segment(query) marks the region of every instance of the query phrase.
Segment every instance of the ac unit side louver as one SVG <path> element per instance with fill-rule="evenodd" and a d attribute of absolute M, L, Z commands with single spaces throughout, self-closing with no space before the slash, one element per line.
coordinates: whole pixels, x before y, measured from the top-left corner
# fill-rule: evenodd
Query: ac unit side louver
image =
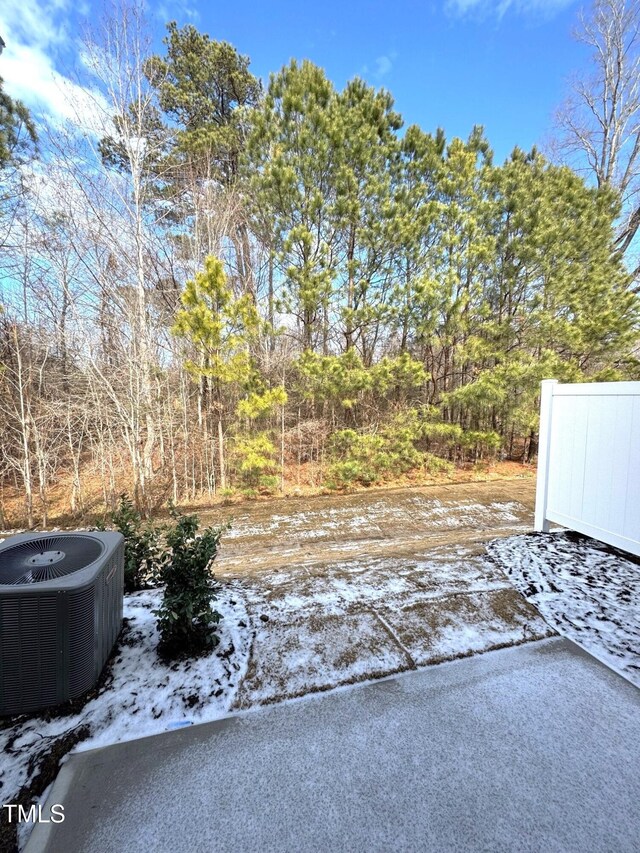
<path fill-rule="evenodd" d="M 16 535 L 0 544 L 0 714 L 5 715 L 31 712 L 78 697 L 97 682 L 123 625 L 124 539 L 118 532 L 74 532 Z"/>

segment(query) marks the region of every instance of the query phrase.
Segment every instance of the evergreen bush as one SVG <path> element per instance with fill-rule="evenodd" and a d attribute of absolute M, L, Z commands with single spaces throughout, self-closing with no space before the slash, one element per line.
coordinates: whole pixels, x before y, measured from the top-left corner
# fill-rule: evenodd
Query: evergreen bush
<path fill-rule="evenodd" d="M 164 596 L 161 606 L 155 612 L 160 639 L 158 650 L 163 658 L 171 659 L 187 655 L 201 654 L 215 647 L 219 642 L 214 630 L 221 617 L 211 604 L 215 599 L 215 581 L 209 566 L 216 556 L 223 528 L 207 527 L 197 536 L 198 515 L 179 516 L 174 510 L 171 515 L 176 519 L 175 525 L 167 531 L 166 540 L 170 553 L 162 568 L 161 579 L 165 585 Z"/>
<path fill-rule="evenodd" d="M 150 521 L 144 521 L 127 494 L 120 494 L 118 507 L 110 516 L 110 523 L 124 536 L 124 592 L 134 592 L 157 585 L 159 581 L 159 574 L 165 555 L 161 540 L 162 529 Z M 103 523 L 100 527 L 105 528 Z"/>
<path fill-rule="evenodd" d="M 396 419 L 386 427 L 378 434 L 363 434 L 351 429 L 338 430 L 332 435 L 331 452 L 334 462 L 330 465 L 326 484 L 329 488 L 338 489 L 358 484 L 368 486 L 388 476 L 396 476 L 406 472 L 421 464 L 423 454 L 417 450 L 414 443 L 419 437 L 408 423 Z"/>
<path fill-rule="evenodd" d="M 242 485 L 244 486 L 243 493 L 257 494 L 259 492 L 270 493 L 278 489 L 278 481 L 277 473 L 279 468 L 276 458 L 276 449 L 270 437 L 265 431 L 253 437 L 238 438 L 235 445 L 235 457 L 238 463 L 238 471 Z"/>

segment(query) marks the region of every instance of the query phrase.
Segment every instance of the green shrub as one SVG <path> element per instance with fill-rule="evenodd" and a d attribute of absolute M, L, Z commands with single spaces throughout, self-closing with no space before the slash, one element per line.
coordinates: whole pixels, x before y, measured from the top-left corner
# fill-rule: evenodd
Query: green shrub
<path fill-rule="evenodd" d="M 223 505 L 228 505 L 232 503 L 232 499 L 236 494 L 235 488 L 227 487 L 219 490 L 218 494 L 222 501 Z"/>
<path fill-rule="evenodd" d="M 444 452 L 463 459 L 468 453 L 474 460 L 489 455 L 494 455 L 500 447 L 502 442 L 498 433 L 494 431 L 464 430 L 458 424 L 453 424 L 428 420 L 421 425 L 421 432 L 426 441 L 428 451 Z"/>
<path fill-rule="evenodd" d="M 460 445 L 463 450 L 467 450 L 472 452 L 475 459 L 481 458 L 487 453 L 491 454 L 498 450 L 502 443 L 500 435 L 494 431 L 475 431 L 469 430 L 464 432 L 461 438 Z"/>
<path fill-rule="evenodd" d="M 426 471 L 431 474 L 440 474 L 440 473 L 449 475 L 453 474 L 455 467 L 453 463 L 441 457 L 428 453 L 424 455 L 424 466 Z"/>
<path fill-rule="evenodd" d="M 279 476 L 264 474 L 259 477 L 258 484 L 259 489 L 261 492 L 271 494 L 278 489 L 280 482 Z"/>
<path fill-rule="evenodd" d="M 347 488 L 356 484 L 370 485 L 378 479 L 382 467 L 380 455 L 383 450 L 383 441 L 379 436 L 367 434 L 360 434 L 354 430 L 344 429 L 335 432 L 331 438 L 330 451 L 331 456 L 335 461 L 330 465 L 327 476 L 326 484 L 329 488 L 336 489 Z"/>
<path fill-rule="evenodd" d="M 331 489 L 347 488 L 358 484 L 367 486 L 391 477 L 396 477 L 421 466 L 431 474 L 439 473 L 452 474 L 455 465 L 440 454 L 464 460 L 466 454 L 476 459 L 496 453 L 502 442 L 497 432 L 463 430 L 460 425 L 434 420 L 438 414 L 430 407 L 415 409 L 406 408 L 396 413 L 391 420 L 375 432 L 360 432 L 354 429 L 342 429 L 334 432 L 329 443 L 329 466 L 324 484 Z"/>
<path fill-rule="evenodd" d="M 369 485 L 374 482 L 376 478 L 375 473 L 361 462 L 354 460 L 333 463 L 330 467 L 325 484 L 329 488 L 333 490 L 348 488 L 356 484 Z"/>
<path fill-rule="evenodd" d="M 326 484 L 330 488 L 343 488 L 357 483 L 367 486 L 389 476 L 398 476 L 422 464 L 423 454 L 414 445 L 421 437 L 419 420 L 416 412 L 410 411 L 397 414 L 393 420 L 377 433 L 360 433 L 352 429 L 337 430 L 332 436 L 330 446 L 330 454 L 333 461 L 329 468 Z"/>
<path fill-rule="evenodd" d="M 235 443 L 235 457 L 239 464 L 238 469 L 241 481 L 245 489 L 272 492 L 277 488 L 278 480 L 276 473 L 278 469 L 278 464 L 276 460 L 276 449 L 268 434 L 263 432 L 251 437 L 240 438 Z"/>
<path fill-rule="evenodd" d="M 158 650 L 161 656 L 169 659 L 187 655 L 201 654 L 215 647 L 218 641 L 214 627 L 220 620 L 220 614 L 213 608 L 215 581 L 209 567 L 216 555 L 223 529 L 206 528 L 197 536 L 198 520 L 197 515 L 179 516 L 174 510 L 172 514 L 177 523 L 167 532 L 166 539 L 170 554 L 162 569 L 161 578 L 165 585 L 164 597 L 160 608 L 155 612 L 160 639 Z"/>
<path fill-rule="evenodd" d="M 149 521 L 144 521 L 128 496 L 123 493 L 120 497 L 118 507 L 110 516 L 110 522 L 124 537 L 124 592 L 133 592 L 156 585 L 164 556 L 164 551 L 161 541 L 161 529 Z"/>
<path fill-rule="evenodd" d="M 462 428 L 457 424 L 453 424 L 436 421 L 425 421 L 422 425 L 421 431 L 423 436 L 427 440 L 445 448 L 455 448 L 459 443 L 463 434 Z"/>

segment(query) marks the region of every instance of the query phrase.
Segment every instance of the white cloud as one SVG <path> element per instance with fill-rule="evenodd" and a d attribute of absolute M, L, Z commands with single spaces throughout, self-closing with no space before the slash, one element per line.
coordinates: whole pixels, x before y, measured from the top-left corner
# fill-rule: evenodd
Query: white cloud
<path fill-rule="evenodd" d="M 23 101 L 35 115 L 43 114 L 55 122 L 70 121 L 84 131 L 96 134 L 102 132 L 102 118 L 106 105 L 100 94 L 75 82 L 57 70 L 56 63 L 66 56 L 75 54 L 76 46 L 68 31 L 68 15 L 72 4 L 67 0 L 50 0 L 44 3 L 33 0 L 2 0 L 0 15 L 0 33 L 7 45 L 0 59 L 0 77 L 4 78 L 6 90 L 10 95 Z"/>
<path fill-rule="evenodd" d="M 188 0 L 172 0 L 168 3 L 150 4 L 150 8 L 152 9 L 156 16 L 163 24 L 171 20 L 176 20 L 180 26 L 186 21 L 191 23 L 198 22 L 200 18 L 200 14 L 193 3 Z"/>
<path fill-rule="evenodd" d="M 71 6 L 69 0 L 46 0 L 42 3 L 37 0 L 3 0 L 0 10 L 0 26 L 8 50 L 15 44 L 30 44 L 45 50 L 66 43 L 69 38 L 66 21 L 66 14 Z"/>
<path fill-rule="evenodd" d="M 376 63 L 375 76 L 380 78 L 386 75 L 391 71 L 393 64 L 392 59 L 388 56 L 384 55 L 376 58 Z"/>
<path fill-rule="evenodd" d="M 549 19 L 577 1 L 575 0 L 446 0 L 445 9 L 449 14 L 460 17 L 473 16 L 484 18 L 493 17 L 500 19 L 509 11 L 523 15 L 533 15 Z"/>
<path fill-rule="evenodd" d="M 106 104 L 100 94 L 83 87 L 56 71 L 49 56 L 37 48 L 14 43 L 12 51 L 9 55 L 5 52 L 2 56 L 0 71 L 10 95 L 23 101 L 35 114 L 42 113 L 55 122 L 68 120 L 83 130 L 93 133 L 99 133 L 102 129 L 102 115 L 106 109 Z"/>

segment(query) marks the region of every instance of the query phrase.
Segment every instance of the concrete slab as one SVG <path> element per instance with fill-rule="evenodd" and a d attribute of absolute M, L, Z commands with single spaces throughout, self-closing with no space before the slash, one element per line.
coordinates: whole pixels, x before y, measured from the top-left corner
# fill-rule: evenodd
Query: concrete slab
<path fill-rule="evenodd" d="M 366 685 L 246 713 L 222 721 L 71 756 L 51 791 L 47 804 L 63 803 L 66 817 L 63 824 L 37 825 L 25 853 L 139 853 L 237 851 L 516 851 L 637 852 L 640 833 L 640 691 L 565 640 L 551 639 L 438 666 Z"/>

